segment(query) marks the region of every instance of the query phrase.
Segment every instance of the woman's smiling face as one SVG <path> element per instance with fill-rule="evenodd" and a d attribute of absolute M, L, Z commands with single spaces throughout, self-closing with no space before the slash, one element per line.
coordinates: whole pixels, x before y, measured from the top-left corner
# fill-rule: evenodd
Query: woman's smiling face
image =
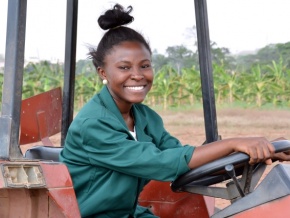
<path fill-rule="evenodd" d="M 143 101 L 151 88 L 153 81 L 153 70 L 151 64 L 151 57 L 150 53 L 143 44 L 138 42 L 132 41 L 126 41 L 113 47 L 108 54 L 104 57 L 104 66 L 98 68 L 98 72 L 102 79 L 106 79 L 108 81 L 107 86 L 110 92 L 117 104 L 120 109 L 126 107 L 130 107 L 135 103 L 139 103 Z"/>

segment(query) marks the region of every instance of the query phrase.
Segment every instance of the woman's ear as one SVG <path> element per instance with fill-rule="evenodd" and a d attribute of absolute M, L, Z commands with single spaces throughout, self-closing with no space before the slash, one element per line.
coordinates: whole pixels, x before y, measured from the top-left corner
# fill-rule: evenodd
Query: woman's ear
<path fill-rule="evenodd" d="M 102 67 L 98 67 L 97 70 L 99 75 L 102 80 L 106 79 L 106 74 L 103 68 Z"/>

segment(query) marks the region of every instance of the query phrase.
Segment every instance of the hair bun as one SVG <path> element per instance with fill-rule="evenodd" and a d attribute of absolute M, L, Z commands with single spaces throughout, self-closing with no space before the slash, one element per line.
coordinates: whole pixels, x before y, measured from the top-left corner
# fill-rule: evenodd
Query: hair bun
<path fill-rule="evenodd" d="M 131 23 L 134 19 L 135 18 L 130 15 L 129 15 L 133 9 L 132 6 L 128 6 L 127 9 L 127 11 L 124 10 L 123 6 L 116 4 L 113 8 L 113 9 L 108 10 L 103 14 L 105 15 L 101 15 L 98 20 L 99 26 L 104 30 L 106 30 L 114 28 L 119 26 L 124 25 Z"/>

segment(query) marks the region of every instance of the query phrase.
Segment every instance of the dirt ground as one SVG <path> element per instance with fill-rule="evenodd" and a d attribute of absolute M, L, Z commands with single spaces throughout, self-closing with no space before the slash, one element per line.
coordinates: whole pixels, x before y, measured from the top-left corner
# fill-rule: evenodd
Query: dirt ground
<path fill-rule="evenodd" d="M 280 137 L 290 138 L 290 111 L 282 110 L 271 110 L 245 109 L 217 109 L 217 114 L 218 134 L 224 139 L 232 137 L 259 136 L 263 136 L 270 140 Z M 159 113 L 163 118 L 165 126 L 170 133 L 180 139 L 183 144 L 201 145 L 205 140 L 205 131 L 203 114 L 203 110 L 193 110 L 195 111 L 177 112 L 161 112 Z"/>
<path fill-rule="evenodd" d="M 261 136 L 266 137 L 269 141 L 280 137 L 284 137 L 290 140 L 290 111 L 282 110 L 271 110 L 245 109 L 221 109 L 217 111 L 217 115 L 218 133 L 221 137 L 223 139 L 234 137 L 250 137 Z M 180 139 L 183 144 L 200 145 L 205 141 L 205 131 L 203 114 L 203 110 L 194 110 L 196 111 L 178 112 L 160 112 L 164 120 L 164 123 L 168 131 L 173 135 Z M 217 198 L 215 201 L 215 206 L 220 209 L 221 209 L 229 205 L 229 201 Z M 262 178 L 266 175 L 273 166 L 267 166 L 267 168 Z M 223 187 L 223 184 L 219 185 Z"/>
<path fill-rule="evenodd" d="M 290 110 L 269 110 L 247 109 L 217 109 L 217 114 L 218 132 L 222 139 L 233 137 L 258 136 L 263 136 L 270 140 L 281 137 L 282 136 L 290 140 Z M 159 113 L 163 118 L 166 129 L 174 136 L 178 138 L 183 144 L 200 145 L 205 141 L 205 136 L 203 112 L 202 110 L 194 110 L 190 111 L 177 112 L 167 111 L 165 112 L 159 111 Z M 229 204 L 228 200 L 216 199 L 216 207 L 223 208 Z M 51 137 L 52 142 L 58 147 L 60 143 L 60 134 Z M 27 145 L 22 147 L 23 152 L 32 145 Z M 267 167 L 266 174 L 270 169 L 272 167 Z"/>

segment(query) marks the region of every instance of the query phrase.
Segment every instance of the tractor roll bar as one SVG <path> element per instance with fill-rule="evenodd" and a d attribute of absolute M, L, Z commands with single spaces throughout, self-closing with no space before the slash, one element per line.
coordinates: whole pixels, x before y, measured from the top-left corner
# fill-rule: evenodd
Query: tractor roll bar
<path fill-rule="evenodd" d="M 196 27 L 197 31 L 198 52 L 199 56 L 199 60 L 201 79 L 202 90 L 203 102 L 204 118 L 206 138 L 206 143 L 209 143 L 218 140 L 218 133 L 216 113 L 215 100 L 213 80 L 212 66 L 211 53 L 210 40 L 209 33 L 208 20 L 207 7 L 206 0 L 195 0 Z"/>
<path fill-rule="evenodd" d="M 2 111 L 0 119 L 0 141 L 2 144 L 0 151 L 0 159 L 14 159 L 21 158 L 18 145 L 20 116 L 22 94 L 23 72 L 24 58 L 25 40 L 27 0 L 9 0 L 8 3 L 7 26 L 5 60 L 4 79 L 2 97 Z"/>
<path fill-rule="evenodd" d="M 62 119 L 61 142 L 61 146 L 63 146 L 65 138 L 66 137 L 68 128 L 73 119 L 74 107 L 74 99 L 75 77 L 76 55 L 77 32 L 77 28 L 78 6 L 78 0 L 67 0 L 67 6 L 66 29 L 65 59 L 64 74 L 64 81 L 63 94 L 62 115 Z"/>

